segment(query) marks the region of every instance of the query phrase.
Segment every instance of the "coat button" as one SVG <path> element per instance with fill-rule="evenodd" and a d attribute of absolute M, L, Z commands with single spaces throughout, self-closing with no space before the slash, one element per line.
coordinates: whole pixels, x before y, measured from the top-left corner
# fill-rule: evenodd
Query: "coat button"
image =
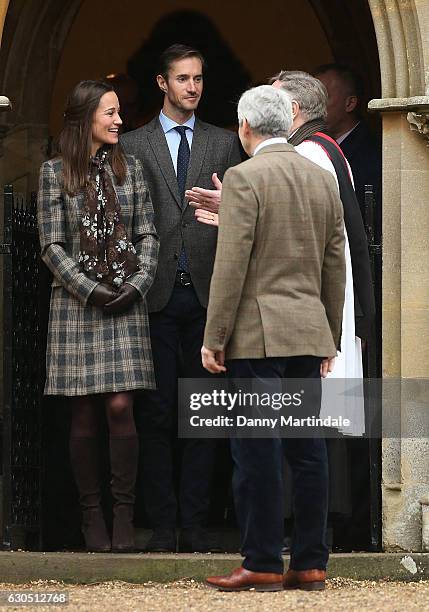
<path fill-rule="evenodd" d="M 177 260 L 178 258 L 178 254 L 176 253 L 174 253 L 174 259 Z"/>
<path fill-rule="evenodd" d="M 184 228 L 188 227 L 189 223 L 187 222 L 186 222 L 182 224 L 183 229 Z"/>

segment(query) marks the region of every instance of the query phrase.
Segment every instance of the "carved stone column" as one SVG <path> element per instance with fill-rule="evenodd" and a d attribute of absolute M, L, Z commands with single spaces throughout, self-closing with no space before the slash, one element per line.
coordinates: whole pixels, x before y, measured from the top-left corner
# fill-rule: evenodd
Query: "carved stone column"
<path fill-rule="evenodd" d="M 383 121 L 383 376 L 386 381 L 393 378 L 404 382 L 399 400 L 401 413 L 400 419 L 404 429 L 408 428 L 413 418 L 413 407 L 418 399 L 413 394 L 411 380 L 429 378 L 429 168 L 428 129 L 429 97 L 420 97 L 374 100 L 369 103 L 370 110 L 382 112 Z M 415 436 L 383 440 L 382 486 L 383 504 L 383 542 L 386 550 L 422 550 L 422 507 L 420 502 L 429 495 L 429 459 L 428 438 L 429 414 L 427 410 L 418 424 Z"/>

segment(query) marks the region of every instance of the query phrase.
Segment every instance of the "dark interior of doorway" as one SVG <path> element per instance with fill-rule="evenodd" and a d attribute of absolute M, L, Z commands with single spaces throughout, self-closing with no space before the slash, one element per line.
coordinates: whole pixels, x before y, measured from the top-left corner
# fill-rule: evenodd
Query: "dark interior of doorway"
<path fill-rule="evenodd" d="M 70 423 L 70 412 L 66 402 L 55 400 L 45 400 L 44 413 L 44 463 L 42 503 L 42 550 L 83 550 L 83 541 L 80 529 L 80 514 L 77 491 L 74 484 L 68 456 L 68 442 Z M 341 466 L 341 477 L 335 479 L 336 491 L 330 490 L 335 501 L 329 514 L 328 531 L 328 541 L 333 552 L 366 551 L 379 550 L 379 543 L 375 540 L 371 524 L 374 503 L 379 503 L 379 499 L 371 500 L 370 455 L 370 441 L 366 439 L 339 439 L 331 446 L 330 455 L 334 470 L 339 464 L 338 456 L 343 463 L 346 456 L 346 464 Z M 226 552 L 237 552 L 239 548 L 239 536 L 236 524 L 231 484 L 232 464 L 227 441 L 221 440 L 218 445 L 216 467 L 213 480 L 212 497 L 208 526 L 216 535 L 222 549 Z M 150 526 L 145 515 L 142 483 L 137 482 L 135 522 L 137 543 L 142 549 L 150 534 Z M 108 431 L 100 431 L 100 446 L 104 457 L 103 504 L 109 524 L 112 516 L 112 501 L 109 490 Z M 285 551 L 289 544 L 293 526 L 293 518 L 289 508 L 289 497 L 285 501 Z M 175 465 L 180 464 L 180 448 L 175 446 Z M 176 484 L 180 477 L 179 471 L 176 471 Z"/>
<path fill-rule="evenodd" d="M 226 127 L 233 127 L 235 122 L 234 104 L 243 90 L 251 84 L 249 74 L 203 16 L 186 13 L 185 27 L 179 27 L 177 14 L 168 16 L 160 23 L 153 35 L 129 61 L 128 74 L 114 79 L 120 96 L 120 88 L 132 98 L 120 102 L 125 114 L 125 122 L 129 129 L 137 127 L 154 116 L 160 104 L 160 95 L 153 78 L 157 56 L 172 42 L 182 42 L 201 49 L 208 60 L 209 69 L 205 83 L 205 92 L 199 115 L 207 121 Z M 380 546 L 380 494 L 379 490 L 380 454 L 378 441 L 343 438 L 331 442 L 329 450 L 332 468 L 337 475 L 331 482 L 331 507 L 329 517 L 329 536 L 334 551 L 365 550 L 377 550 Z M 43 409 L 43 432 L 44 470 L 42 504 L 42 545 L 44 550 L 80 549 L 83 545 L 80 529 L 80 517 L 77 493 L 73 480 L 68 457 L 68 439 L 70 423 L 69 408 L 65 400 L 45 399 Z M 225 550 L 238 550 L 239 543 L 231 485 L 232 464 L 227 442 L 219 441 L 210 515 L 210 527 L 216 531 Z M 143 544 L 149 527 L 145 514 L 142 487 L 137 486 L 136 523 L 138 530 L 138 543 Z M 109 471 L 107 445 L 107 432 L 101 432 L 100 443 L 104 452 L 105 479 L 104 504 L 111 519 L 111 502 L 108 491 Z M 293 525 L 293 517 L 286 502 L 285 520 L 285 545 L 287 546 Z M 322 14 L 330 2 L 315 2 Z M 176 466 L 180 461 L 180 445 L 175 446 Z M 379 358 L 370 374 L 377 377 L 379 370 Z M 336 50 L 336 55 L 345 49 L 340 40 Z M 176 469 L 176 481 L 181 477 Z"/>

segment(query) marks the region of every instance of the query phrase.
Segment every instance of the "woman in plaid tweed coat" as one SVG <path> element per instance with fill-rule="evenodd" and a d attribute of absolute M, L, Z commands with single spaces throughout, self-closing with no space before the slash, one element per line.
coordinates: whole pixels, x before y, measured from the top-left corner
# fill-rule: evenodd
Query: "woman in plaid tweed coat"
<path fill-rule="evenodd" d="M 42 258 L 53 274 L 47 349 L 47 375 L 45 394 L 69 396 L 72 406 L 72 422 L 70 440 L 70 457 L 80 497 L 85 541 L 88 550 L 125 552 L 133 549 L 133 516 L 134 492 L 138 455 L 138 441 L 133 416 L 133 390 L 155 388 L 145 296 L 154 279 L 159 245 L 153 222 L 153 209 L 140 164 L 135 158 L 124 154 L 118 141 L 118 130 L 121 124 L 118 99 L 110 85 L 95 81 L 82 81 L 71 93 L 64 116 L 64 126 L 58 141 L 59 156 L 41 166 L 38 200 L 38 217 Z M 107 419 L 110 437 L 111 485 L 115 506 L 112 538 L 107 532 L 101 505 L 98 441 L 98 424 L 104 411 Z"/>

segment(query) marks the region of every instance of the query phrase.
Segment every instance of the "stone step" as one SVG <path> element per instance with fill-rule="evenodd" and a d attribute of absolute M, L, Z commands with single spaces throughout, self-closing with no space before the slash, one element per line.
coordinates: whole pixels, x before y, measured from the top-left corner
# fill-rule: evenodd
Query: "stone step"
<path fill-rule="evenodd" d="M 185 578 L 203 582 L 206 576 L 228 573 L 241 564 L 241 556 L 233 554 L 114 554 L 8 551 L 0 551 L 0 581 L 7 583 L 22 584 L 38 580 L 56 580 L 71 583 L 89 583 L 118 580 L 134 583 L 161 582 L 171 582 Z M 429 579 L 429 553 L 337 553 L 331 555 L 328 570 L 329 577 L 341 577 L 359 580 L 375 580 L 386 579 L 403 581 Z M 289 559 L 285 556 L 285 567 Z"/>

